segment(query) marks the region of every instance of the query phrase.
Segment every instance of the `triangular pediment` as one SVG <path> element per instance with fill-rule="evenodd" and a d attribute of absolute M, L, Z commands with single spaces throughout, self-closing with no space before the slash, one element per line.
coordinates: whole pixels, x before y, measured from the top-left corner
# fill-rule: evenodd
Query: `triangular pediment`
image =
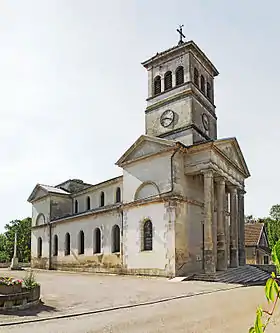
<path fill-rule="evenodd" d="M 250 173 L 247 166 L 243 155 L 239 145 L 236 139 L 237 138 L 230 138 L 226 139 L 222 139 L 214 141 L 214 145 L 226 158 L 246 175 L 246 177 L 250 177 Z"/>
<path fill-rule="evenodd" d="M 27 201 L 30 202 L 34 202 L 32 201 L 38 200 L 50 194 L 61 195 L 69 195 L 69 193 L 67 191 L 51 186 L 39 184 L 37 184 L 33 190 Z"/>
<path fill-rule="evenodd" d="M 160 152 L 165 151 L 173 148 L 171 147 L 176 147 L 176 142 L 172 140 L 167 140 L 146 135 L 141 135 L 135 142 L 121 157 L 116 163 L 116 165 L 120 166 L 125 163 L 139 159 L 143 157 L 151 156 Z"/>

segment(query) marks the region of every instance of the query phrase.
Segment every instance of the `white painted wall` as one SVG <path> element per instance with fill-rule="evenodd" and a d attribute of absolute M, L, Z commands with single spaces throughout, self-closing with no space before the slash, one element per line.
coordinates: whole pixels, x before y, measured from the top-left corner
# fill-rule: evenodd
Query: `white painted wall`
<path fill-rule="evenodd" d="M 93 232 L 98 226 L 101 230 L 101 253 L 108 254 L 112 253 L 111 248 L 111 235 L 113 226 L 117 224 L 121 228 L 121 214 L 116 211 L 113 212 L 105 213 L 81 218 L 77 218 L 67 221 L 60 223 L 54 223 L 52 226 L 52 237 L 57 234 L 58 238 L 58 261 L 68 261 L 79 260 L 79 257 L 93 256 Z M 84 233 L 85 239 L 85 251 L 84 255 L 78 255 L 78 236 L 81 229 Z M 65 243 L 65 236 L 67 232 L 70 234 L 71 244 L 71 253 L 68 257 L 64 255 Z"/>
<path fill-rule="evenodd" d="M 48 223 L 50 220 L 50 198 L 49 196 L 38 200 L 32 204 L 32 226 L 35 226 L 36 224 L 37 218 L 39 214 L 43 214 L 45 218 L 45 223 Z M 41 221 L 43 220 L 41 219 L 40 219 Z"/>
<path fill-rule="evenodd" d="M 128 202 L 134 201 L 135 194 L 140 185 L 142 185 L 144 182 L 153 181 L 158 187 L 161 194 L 170 190 L 171 176 L 171 165 L 170 161 L 171 153 L 169 152 L 152 158 L 142 160 L 137 163 L 125 167 L 123 171 L 123 202 L 127 203 Z"/>
<path fill-rule="evenodd" d="M 165 269 L 169 262 L 167 257 L 168 223 L 168 219 L 166 219 L 166 211 L 163 203 L 156 203 L 137 207 L 132 207 L 125 212 L 124 227 L 124 243 L 125 241 L 124 259 L 128 269 L 139 269 L 143 268 L 150 269 Z M 141 243 L 142 223 L 145 218 L 149 218 L 153 224 L 153 251 L 141 251 Z"/>

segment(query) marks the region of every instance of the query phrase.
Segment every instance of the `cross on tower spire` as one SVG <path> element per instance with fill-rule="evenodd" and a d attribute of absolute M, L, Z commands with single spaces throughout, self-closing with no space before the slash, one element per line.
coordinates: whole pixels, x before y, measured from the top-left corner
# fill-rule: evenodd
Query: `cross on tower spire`
<path fill-rule="evenodd" d="M 183 44 L 183 38 L 186 38 L 184 34 L 183 35 L 182 27 L 183 29 L 184 25 L 179 25 L 179 29 L 177 29 L 177 31 L 179 34 L 180 38 L 178 44 L 178 45 Z"/>

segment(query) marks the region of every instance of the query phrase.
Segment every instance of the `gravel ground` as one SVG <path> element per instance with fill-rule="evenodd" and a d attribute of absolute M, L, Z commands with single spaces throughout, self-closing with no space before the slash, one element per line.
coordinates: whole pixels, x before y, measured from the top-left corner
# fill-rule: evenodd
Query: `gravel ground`
<path fill-rule="evenodd" d="M 256 306 L 260 303 L 265 303 L 263 287 L 251 287 L 245 288 L 234 285 L 200 282 L 173 282 L 160 278 L 145 278 L 125 276 L 115 276 L 42 271 L 36 273 L 36 278 L 42 285 L 42 298 L 45 304 L 41 308 L 13 314 L 0 314 L 0 332 L 34 333 L 63 332 L 71 333 L 116 332 L 131 332 L 135 333 L 162 332 L 215 332 L 247 332 L 249 326 L 254 322 Z M 26 324 L 19 324 L 23 321 L 57 316 L 89 311 L 123 305 L 149 301 L 156 301 L 164 298 L 180 296 L 185 295 L 190 297 L 148 305 L 64 319 L 53 319 L 49 321 Z M 280 331 L 279 312 L 266 332 L 271 333 Z M 1 323 L 5 323 L 17 320 L 18 325 L 1 327 Z M 21 272 L 13 272 L 13 276 L 23 277 L 26 273 Z M 10 271 L 0 270 L 0 275 L 11 275 Z"/>

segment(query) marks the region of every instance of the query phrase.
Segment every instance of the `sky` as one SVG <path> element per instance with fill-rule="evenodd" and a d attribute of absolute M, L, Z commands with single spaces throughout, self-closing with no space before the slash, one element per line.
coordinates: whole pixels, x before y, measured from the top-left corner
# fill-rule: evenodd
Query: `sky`
<path fill-rule="evenodd" d="M 221 74 L 215 79 L 215 97 L 219 138 L 236 136 L 252 176 L 246 181 L 245 213 L 260 217 L 267 216 L 272 205 L 279 203 L 280 178 L 278 174 L 280 131 L 280 109 L 278 105 L 280 68 L 278 64 L 280 48 L 279 37 L 280 25 L 279 16 L 280 4 L 275 0 L 266 3 L 253 1 L 195 0 L 140 0 L 0 0 L 0 150 L 1 154 L 0 173 L 0 232 L 10 220 L 25 218 L 31 215 L 31 205 L 26 200 L 37 183 L 55 185 L 71 178 L 78 178 L 90 183 L 97 183 L 122 174 L 122 170 L 114 164 L 125 151 L 144 131 L 144 115 L 147 93 L 147 73 L 140 63 L 155 54 L 177 44 L 178 40 L 177 26 L 184 23 L 184 32 L 188 40 L 194 40 L 207 55 Z"/>

